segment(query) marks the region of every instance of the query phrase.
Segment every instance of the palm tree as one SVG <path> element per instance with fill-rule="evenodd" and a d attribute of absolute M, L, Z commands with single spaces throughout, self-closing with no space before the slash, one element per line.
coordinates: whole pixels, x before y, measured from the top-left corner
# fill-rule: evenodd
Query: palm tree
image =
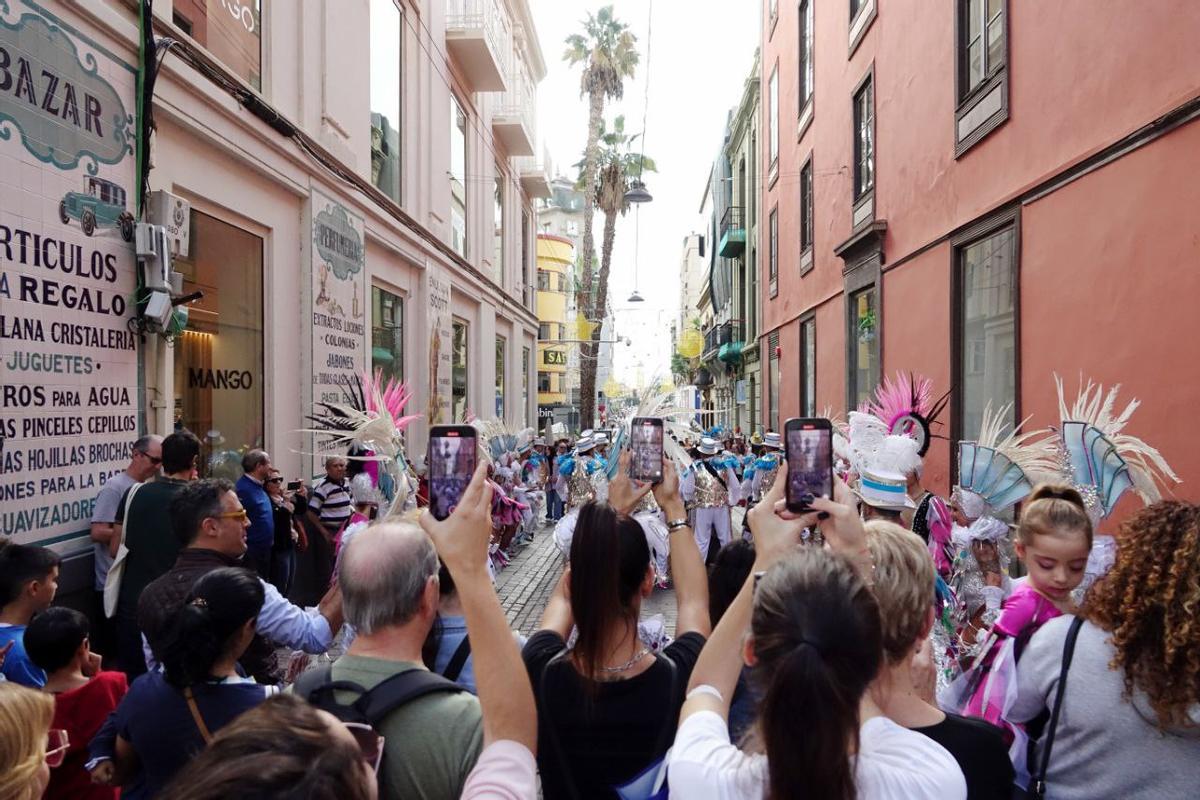
<path fill-rule="evenodd" d="M 567 48 L 562 58 L 570 65 L 584 64 L 580 86 L 581 97 L 587 96 L 589 101 L 589 123 L 587 144 L 584 152 L 583 187 L 584 198 L 583 265 L 581 280 L 577 290 L 577 311 L 590 320 L 597 320 L 595 313 L 596 296 L 593 292 L 594 249 L 593 222 L 600 155 L 599 148 L 605 100 L 622 98 L 624 80 L 633 76 L 640 55 L 635 48 L 636 38 L 625 24 L 614 18 L 612 6 L 605 6 L 594 15 L 589 13 L 584 23 L 584 34 L 573 34 L 566 39 Z M 581 378 L 581 425 L 586 428 L 594 425 L 595 387 L 595 344 L 586 344 L 582 349 L 584 369 Z M 606 286 L 608 277 L 604 273 L 600 282 Z M 599 339 L 599 325 L 591 338 Z"/>

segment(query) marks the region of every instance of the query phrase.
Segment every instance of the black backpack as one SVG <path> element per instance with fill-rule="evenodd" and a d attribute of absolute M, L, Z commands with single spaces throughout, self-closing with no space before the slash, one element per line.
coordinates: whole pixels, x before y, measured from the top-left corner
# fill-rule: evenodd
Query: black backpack
<path fill-rule="evenodd" d="M 342 721 L 368 724 L 378 732 L 381 721 L 392 711 L 418 698 L 435 693 L 465 691 L 462 687 L 440 675 L 421 669 L 412 669 L 386 679 L 368 691 L 352 681 L 335 681 L 331 679 L 332 664 L 307 671 L 299 676 L 292 687 L 293 693 L 318 708 L 326 711 Z M 333 694 L 337 691 L 349 691 L 358 693 L 358 698 L 349 704 L 338 702 Z"/>

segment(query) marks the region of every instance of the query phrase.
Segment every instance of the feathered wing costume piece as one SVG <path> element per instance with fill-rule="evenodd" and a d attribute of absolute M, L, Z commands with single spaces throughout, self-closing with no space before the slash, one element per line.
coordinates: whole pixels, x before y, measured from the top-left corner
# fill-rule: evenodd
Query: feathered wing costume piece
<path fill-rule="evenodd" d="M 959 481 L 953 498 L 971 521 L 1001 512 L 1028 496 L 1038 483 L 1053 479 L 1060 471 L 1058 450 L 1048 430 L 1017 432 L 1028 422 L 1028 418 L 1010 430 L 1007 420 L 1013 406 L 1007 404 L 994 413 L 990 401 L 984 409 L 980 433 L 976 442 L 962 441 L 959 445 Z"/>
<path fill-rule="evenodd" d="M 897 373 L 894 379 L 885 377 L 883 382 L 876 388 L 873 399 L 865 409 L 883 421 L 889 434 L 909 436 L 917 440 L 919 455 L 925 456 L 933 437 L 932 426 L 940 424 L 937 419 L 948 403 L 949 391 L 936 400 L 933 399 L 932 381 L 925 377 L 911 374 Z"/>
<path fill-rule="evenodd" d="M 1080 490 L 1089 506 L 1102 518 L 1109 515 L 1122 495 L 1132 488 L 1147 505 L 1162 499 L 1161 486 L 1181 482 L 1160 453 L 1141 439 L 1122 432 L 1141 401 L 1132 399 L 1119 414 L 1115 413 L 1119 384 L 1105 392 L 1102 385 L 1080 379 L 1080 389 L 1072 407 L 1066 405 L 1062 380 L 1055 374 L 1062 425 L 1060 433 L 1064 449 L 1064 470 Z"/>
<path fill-rule="evenodd" d="M 679 441 L 693 435 L 691 419 L 697 410 L 675 405 L 673 392 L 658 392 L 648 389 L 639 395 L 637 408 L 634 414 L 624 421 L 622 431 L 625 435 L 629 434 L 630 426 L 634 417 L 659 417 L 663 419 L 664 427 L 664 454 L 675 462 L 681 470 L 693 461 Z M 658 382 L 651 383 L 656 386 Z"/>
<path fill-rule="evenodd" d="M 387 515 L 399 514 L 404 510 L 416 484 L 404 451 L 404 432 L 408 424 L 421 415 L 403 415 L 404 408 L 413 396 L 406 384 L 389 378 L 385 384 L 381 370 L 377 368 L 373 374 L 356 375 L 342 385 L 343 403 L 318 402 L 314 411 L 308 418 L 313 427 L 299 431 L 320 437 L 320 454 L 327 454 L 359 445 L 375 454 L 351 457 L 360 460 L 378 462 L 392 486 L 382 488 L 389 491 L 391 499 Z"/>

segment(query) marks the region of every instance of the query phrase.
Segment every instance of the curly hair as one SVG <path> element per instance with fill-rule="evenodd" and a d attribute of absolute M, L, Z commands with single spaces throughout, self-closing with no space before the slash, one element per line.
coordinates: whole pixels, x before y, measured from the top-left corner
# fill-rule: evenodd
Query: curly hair
<path fill-rule="evenodd" d="M 1188 724 L 1188 709 L 1200 699 L 1200 561 L 1200 505 L 1176 501 L 1162 501 L 1141 510 L 1122 524 L 1117 559 L 1111 571 L 1090 592 L 1084 610 L 1085 617 L 1110 633 L 1116 654 L 1109 667 L 1123 670 L 1126 698 L 1132 697 L 1135 687 L 1146 693 L 1161 728 Z"/>

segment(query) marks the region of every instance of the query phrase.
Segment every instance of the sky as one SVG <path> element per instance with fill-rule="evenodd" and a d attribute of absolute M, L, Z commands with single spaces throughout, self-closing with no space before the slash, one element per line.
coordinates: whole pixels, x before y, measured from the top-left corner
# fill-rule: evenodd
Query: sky
<path fill-rule="evenodd" d="M 627 133 L 639 133 L 645 113 L 645 153 L 655 161 L 659 170 L 644 177 L 654 201 L 636 206 L 618 222 L 610 282 L 617 336 L 632 338 L 634 344 L 615 346 L 614 369 L 616 379 L 630 385 L 669 375 L 670 346 L 669 325 L 677 313 L 682 242 L 688 233 L 702 229 L 699 210 L 709 170 L 719 150 L 729 110 L 739 103 L 759 39 L 759 4 L 753 0 L 529 0 L 548 75 L 538 86 L 538 125 L 540 141 L 550 152 L 555 172 L 576 177 L 571 165 L 581 160 L 587 134 L 587 105 L 579 96 L 580 67 L 570 67 L 561 59 L 568 34 L 582 31 L 582 20 L 606 4 L 613 4 L 616 17 L 631 26 L 642 57 L 633 79 L 626 81 L 623 99 L 605 107 L 608 120 L 624 113 Z M 633 305 L 626 301 L 635 287 L 635 254 L 637 290 L 647 301 Z M 594 225 L 598 248 L 603 217 L 598 213 Z"/>

